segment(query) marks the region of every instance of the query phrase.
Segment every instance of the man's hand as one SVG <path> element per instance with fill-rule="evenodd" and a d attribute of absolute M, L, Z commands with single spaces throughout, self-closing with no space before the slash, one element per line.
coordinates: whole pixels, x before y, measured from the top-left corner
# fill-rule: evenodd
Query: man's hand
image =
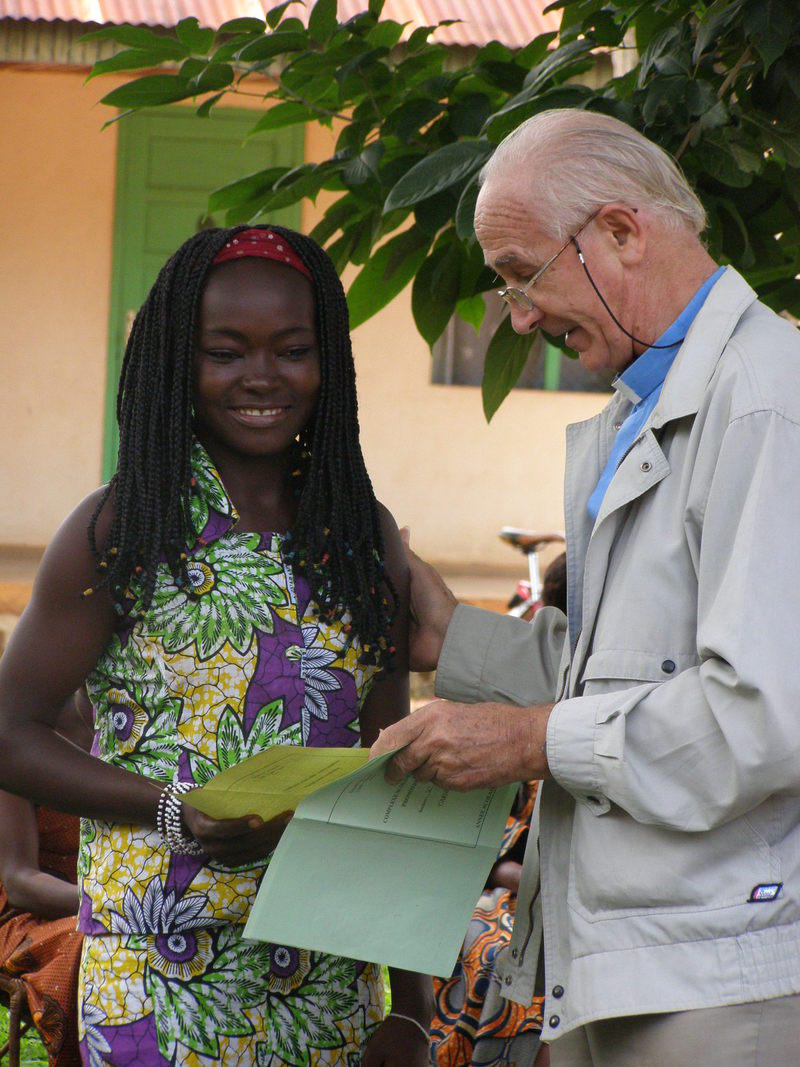
<path fill-rule="evenodd" d="M 400 530 L 410 570 L 410 602 L 409 665 L 412 671 L 432 671 L 436 668 L 448 625 L 458 602 L 437 571 L 413 552 L 409 546 L 410 533 L 407 527 Z"/>
<path fill-rule="evenodd" d="M 546 726 L 553 705 L 540 705 L 524 708 L 494 703 L 468 705 L 439 700 L 427 705 L 408 717 L 382 731 L 369 753 L 372 758 L 397 748 L 402 748 L 387 765 L 387 780 L 395 782 L 410 774 L 422 781 L 431 781 L 443 788 L 459 790 L 497 786 L 517 781 L 549 777 L 545 752 Z"/>

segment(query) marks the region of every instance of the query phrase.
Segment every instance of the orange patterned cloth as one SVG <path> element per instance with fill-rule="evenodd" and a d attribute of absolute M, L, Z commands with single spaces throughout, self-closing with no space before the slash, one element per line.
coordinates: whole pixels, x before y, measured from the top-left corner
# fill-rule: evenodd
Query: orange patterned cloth
<path fill-rule="evenodd" d="M 4 887 L 0 884 L 0 971 L 8 977 L 22 980 L 26 987 L 29 1010 L 48 1054 L 51 1067 L 80 1067 L 77 1031 L 77 985 L 82 936 L 76 929 L 76 917 L 72 916 L 54 920 L 42 919 L 10 907 Z M 37 808 L 36 812 L 39 831 L 39 868 L 75 883 L 79 822 L 76 817 Z"/>
<path fill-rule="evenodd" d="M 477 903 L 453 977 L 447 980 L 434 979 L 435 1013 L 431 1025 L 431 1059 L 439 1067 L 531 1067 L 539 1050 L 543 1001 L 537 997 L 528 1009 L 502 997 L 495 967 L 499 954 L 509 945 L 517 896 L 502 887 L 485 892 Z M 522 810 L 509 816 L 498 859 L 521 859 L 538 784 L 533 782 Z"/>

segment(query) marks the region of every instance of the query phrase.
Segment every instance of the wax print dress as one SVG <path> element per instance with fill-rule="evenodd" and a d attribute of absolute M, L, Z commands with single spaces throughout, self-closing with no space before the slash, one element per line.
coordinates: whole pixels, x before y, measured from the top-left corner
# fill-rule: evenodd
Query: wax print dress
<path fill-rule="evenodd" d="M 79 864 L 82 898 L 79 924 L 85 935 L 80 994 L 82 1055 L 88 1065 L 252 1065 L 263 1067 L 360 1064 L 362 1046 L 383 1014 L 381 974 L 373 965 L 283 946 L 241 941 L 241 932 L 266 865 L 229 869 L 197 857 L 171 855 L 154 829 L 84 819 Z M 376 669 L 359 663 L 358 641 L 348 645 L 341 623 L 327 624 L 315 611 L 307 585 L 283 557 L 281 536 L 237 532 L 238 516 L 207 454 L 197 442 L 193 452 L 194 490 L 191 509 L 198 541 L 189 547 L 189 586 L 181 589 L 163 566 L 151 605 L 142 621 L 122 624 L 86 682 L 96 715 L 95 754 L 108 763 L 157 780 L 206 782 L 216 773 L 274 744 L 353 747 L 359 744 L 359 711 Z"/>

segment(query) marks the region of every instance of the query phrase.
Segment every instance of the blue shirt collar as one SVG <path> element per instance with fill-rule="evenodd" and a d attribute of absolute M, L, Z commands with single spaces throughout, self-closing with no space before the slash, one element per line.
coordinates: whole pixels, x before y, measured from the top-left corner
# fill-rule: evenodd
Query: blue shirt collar
<path fill-rule="evenodd" d="M 636 404 L 661 387 L 689 328 L 706 299 L 711 289 L 726 269 L 720 266 L 700 287 L 680 314 L 656 341 L 656 345 L 669 347 L 648 347 L 614 382 L 612 386 Z"/>

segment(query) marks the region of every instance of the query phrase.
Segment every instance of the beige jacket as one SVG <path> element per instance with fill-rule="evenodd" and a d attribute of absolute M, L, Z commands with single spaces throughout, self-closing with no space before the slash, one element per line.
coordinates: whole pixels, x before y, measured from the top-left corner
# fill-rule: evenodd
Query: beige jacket
<path fill-rule="evenodd" d="M 615 474 L 594 525 L 585 504 L 608 458 L 618 422 L 629 412 L 629 402 L 618 392 L 598 417 L 568 428 L 565 501 L 568 561 L 568 633 L 561 612 L 544 608 L 532 624 L 462 606 L 450 624 L 437 675 L 437 695 L 467 702 L 498 700 L 522 705 L 557 700 L 547 731 L 547 753 L 552 776 L 541 792 L 539 850 L 532 833 L 523 871 L 515 932 L 501 972 L 507 997 L 528 1004 L 534 990 L 543 914 L 547 1041 L 596 1018 L 731 1004 L 800 993 L 800 333 L 761 304 L 742 278 L 730 267 L 711 290 L 673 364 L 651 417 Z M 750 902 L 755 887 L 783 883 L 775 899 Z"/>

